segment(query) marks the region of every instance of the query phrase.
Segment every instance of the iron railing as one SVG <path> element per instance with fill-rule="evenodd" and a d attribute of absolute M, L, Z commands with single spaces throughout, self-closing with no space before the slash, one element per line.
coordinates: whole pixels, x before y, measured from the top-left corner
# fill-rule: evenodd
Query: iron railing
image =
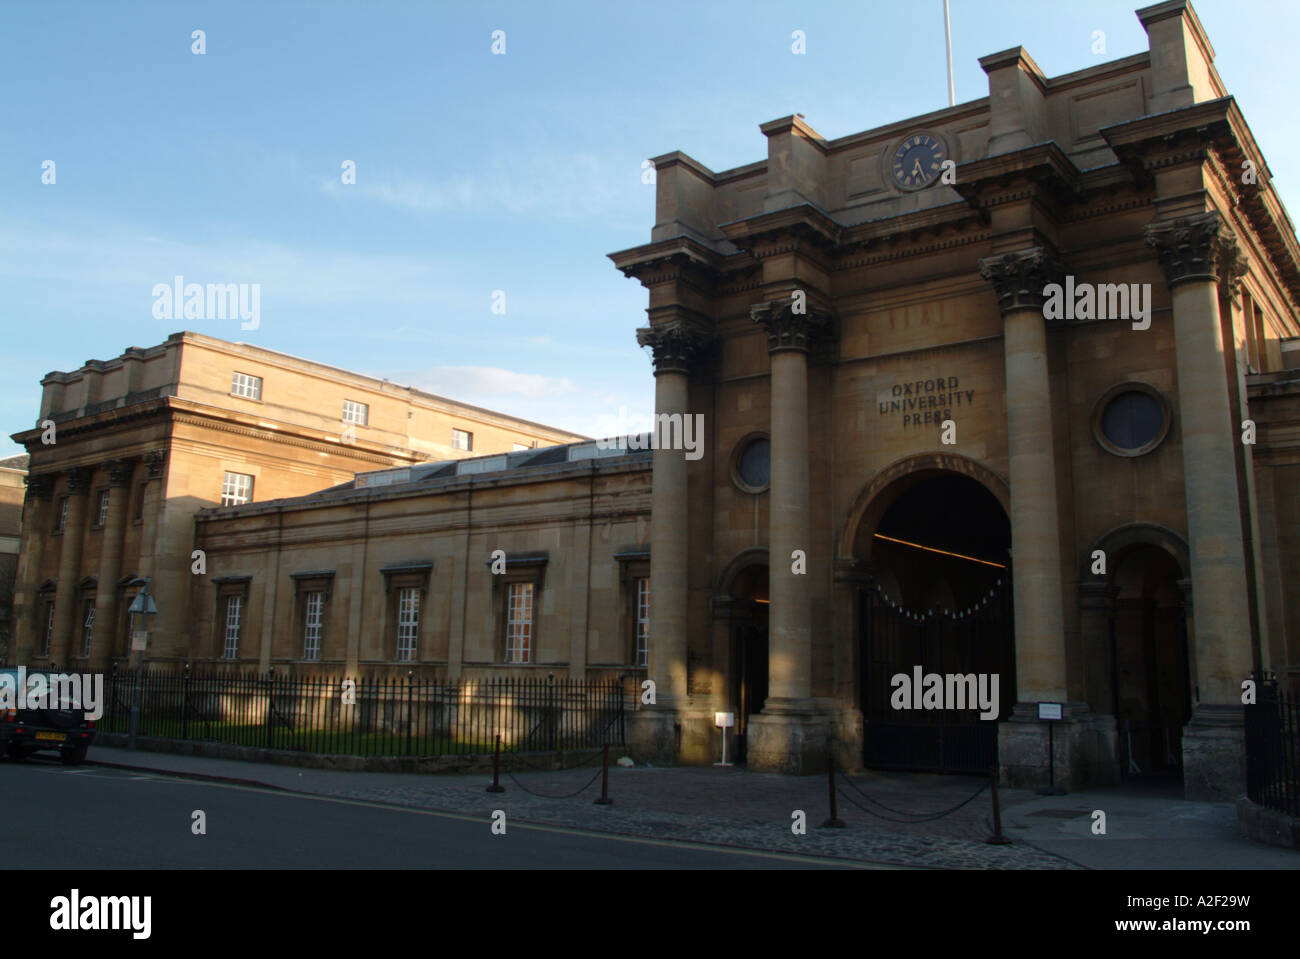
<path fill-rule="evenodd" d="M 140 685 L 139 735 L 306 752 L 361 756 L 467 756 L 491 754 L 499 733 L 503 752 L 584 750 L 625 743 L 627 707 L 635 687 L 622 679 L 595 681 L 530 678 L 496 678 L 447 682 L 395 678 L 301 677 L 244 671 L 148 670 Z M 127 732 L 137 685 L 134 672 L 122 671 L 106 676 L 105 711 L 96 728 L 105 732 Z"/>
<path fill-rule="evenodd" d="M 1263 806 L 1295 817 L 1300 815 L 1300 697 L 1279 690 L 1274 682 L 1258 682 L 1256 693 L 1257 702 L 1244 706 L 1247 771 L 1247 794 L 1249 799 Z"/>

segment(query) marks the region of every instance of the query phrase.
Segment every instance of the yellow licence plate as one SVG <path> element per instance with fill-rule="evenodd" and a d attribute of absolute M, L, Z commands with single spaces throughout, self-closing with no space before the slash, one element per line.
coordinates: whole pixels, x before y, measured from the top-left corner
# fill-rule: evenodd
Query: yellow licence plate
<path fill-rule="evenodd" d="M 35 733 L 36 740 L 59 741 L 66 741 L 68 734 L 53 732 L 39 731 Z"/>

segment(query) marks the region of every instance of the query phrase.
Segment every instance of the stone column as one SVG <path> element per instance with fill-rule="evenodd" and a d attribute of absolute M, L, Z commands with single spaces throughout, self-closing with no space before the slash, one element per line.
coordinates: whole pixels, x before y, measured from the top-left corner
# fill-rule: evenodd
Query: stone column
<path fill-rule="evenodd" d="M 629 732 L 629 749 L 634 749 L 633 757 L 666 764 L 677 759 L 682 732 L 682 715 L 687 706 L 687 626 L 689 538 L 688 487 L 685 451 L 660 448 L 653 452 L 650 546 L 650 635 L 647 676 L 655 685 L 655 705 L 641 707 L 634 713 Z M 655 416 L 687 416 L 689 370 L 707 340 L 706 333 L 679 320 L 636 331 L 639 345 L 652 348 L 655 367 Z"/>
<path fill-rule="evenodd" d="M 829 718 L 811 698 L 812 656 L 810 594 L 807 575 L 792 572 L 794 550 L 803 551 L 806 570 L 812 537 L 810 524 L 807 367 L 809 342 L 828 331 L 828 315 L 818 310 L 796 313 L 788 301 L 773 301 L 753 306 L 750 316 L 766 329 L 771 363 L 771 412 L 769 680 L 769 693 L 763 712 L 751 719 L 747 740 L 748 768 L 800 774 L 825 771 Z"/>
<path fill-rule="evenodd" d="M 51 473 L 26 476 L 27 489 L 23 511 L 19 559 L 15 579 L 15 603 L 13 613 L 14 628 L 7 659 L 10 664 L 26 664 L 30 662 L 39 641 L 39 630 L 44 626 L 39 621 L 40 612 L 38 591 L 45 548 L 53 521 L 50 505 L 52 498 L 54 478 Z"/>
<path fill-rule="evenodd" d="M 1003 319 L 1010 492 L 1017 697 L 1012 719 L 999 730 L 999 762 L 1004 780 L 1016 786 L 1047 785 L 1048 728 L 1037 720 L 1037 702 L 1066 702 L 1067 694 L 1059 515 L 1045 319 L 1043 315 L 1044 287 L 1061 279 L 1062 267 L 1042 248 L 1032 248 L 980 260 L 981 274 L 995 286 Z M 1075 768 L 1071 747 L 1078 730 L 1057 729 L 1054 738 L 1057 770 Z M 1087 711 L 1085 704 L 1073 704 L 1065 716 Z"/>
<path fill-rule="evenodd" d="M 68 471 L 68 509 L 63 532 L 58 575 L 53 636 L 51 642 L 50 657 L 62 667 L 74 651 L 72 643 L 77 617 L 77 589 L 85 531 L 88 494 L 92 474 L 90 469 L 77 468 Z"/>
<path fill-rule="evenodd" d="M 147 466 L 146 487 L 144 498 L 140 547 L 139 574 L 140 578 L 153 577 L 156 558 L 157 542 L 159 530 L 159 515 L 162 505 L 161 479 L 165 460 L 165 450 L 152 450 L 145 455 L 145 462 Z"/>
<path fill-rule="evenodd" d="M 1219 303 L 1219 279 L 1235 284 L 1245 265 L 1234 238 L 1216 211 L 1148 225 L 1145 237 L 1162 262 L 1171 294 L 1178 372 L 1179 398 L 1195 627 L 1196 683 L 1200 697 L 1183 737 L 1185 795 L 1190 799 L 1233 799 L 1245 791 L 1244 732 L 1239 684 L 1252 672 L 1251 620 L 1236 469 L 1236 443 L 1240 442 L 1241 426 L 1230 404 Z"/>
<path fill-rule="evenodd" d="M 118 603 L 118 582 L 122 574 L 122 558 L 130 496 L 130 486 L 135 461 L 117 460 L 105 464 L 110 479 L 108 513 L 104 527 L 96 599 L 93 645 L 89 667 L 103 669 L 113 656 L 113 645 L 119 616 Z"/>

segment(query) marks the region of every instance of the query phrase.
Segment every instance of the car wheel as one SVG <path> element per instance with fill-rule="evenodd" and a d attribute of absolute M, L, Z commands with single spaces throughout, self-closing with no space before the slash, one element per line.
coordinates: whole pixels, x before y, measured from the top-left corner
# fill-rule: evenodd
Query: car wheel
<path fill-rule="evenodd" d="M 62 750 L 60 753 L 61 762 L 65 765 L 78 765 L 82 763 L 86 756 L 88 747 L 84 744 L 68 749 Z"/>

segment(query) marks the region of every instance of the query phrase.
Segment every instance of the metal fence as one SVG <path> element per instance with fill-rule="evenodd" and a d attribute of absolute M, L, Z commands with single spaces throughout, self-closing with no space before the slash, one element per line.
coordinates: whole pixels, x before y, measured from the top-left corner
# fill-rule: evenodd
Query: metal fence
<path fill-rule="evenodd" d="M 1273 682 L 1260 682 L 1257 687 L 1257 703 L 1244 706 L 1245 719 L 1247 774 L 1247 795 L 1253 801 L 1268 808 L 1296 817 L 1300 815 L 1300 697 L 1280 691 Z"/>
<path fill-rule="evenodd" d="M 297 677 L 247 671 L 185 672 L 147 671 L 140 685 L 139 735 L 307 752 L 362 756 L 471 756 L 492 753 L 499 733 L 503 752 L 583 750 L 624 743 L 629 687 L 622 679 L 599 681 L 504 678 L 442 682 L 391 678 Z M 114 673 L 106 678 L 105 711 L 96 728 L 108 732 L 127 732 L 138 683 L 133 673 Z"/>

